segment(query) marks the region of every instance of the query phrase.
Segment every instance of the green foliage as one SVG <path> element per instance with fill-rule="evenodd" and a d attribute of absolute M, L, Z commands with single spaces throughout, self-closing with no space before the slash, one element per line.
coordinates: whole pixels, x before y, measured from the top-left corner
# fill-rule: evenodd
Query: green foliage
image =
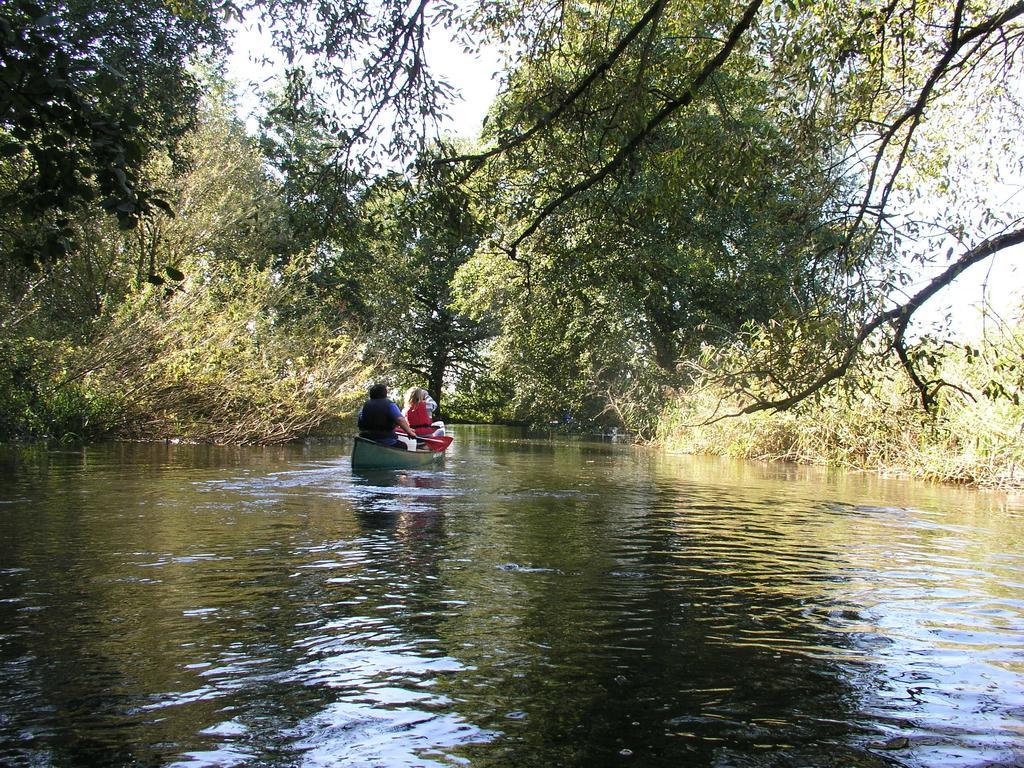
<path fill-rule="evenodd" d="M 865 340 L 860 331 L 888 302 L 903 303 L 914 260 L 935 265 L 984 236 L 1020 220 L 1019 202 L 998 207 L 970 201 L 975 226 L 955 201 L 965 162 L 976 162 L 966 136 L 987 140 L 985 167 L 1020 168 L 1010 133 L 1019 140 L 1022 117 L 1013 67 L 1020 64 L 1021 6 L 822 1 L 761 6 L 754 23 L 694 91 L 740 15 L 756 6 L 720 2 L 666 6 L 599 3 L 560 9 L 557 20 L 519 26 L 499 10 L 481 15 L 482 25 L 503 40 L 514 39 L 523 52 L 489 116 L 487 137 L 494 149 L 463 162 L 482 165 L 489 181 L 481 204 L 497 224 L 496 247 L 475 257 L 490 263 L 464 271 L 504 277 L 466 293 L 499 304 L 507 317 L 497 363 L 531 390 L 538 417 L 562 404 L 581 409 L 589 386 L 613 406 L 615 359 L 632 362 L 621 402 L 639 406 L 662 383 L 683 384 L 701 345 L 737 338 L 729 374 L 740 391 L 804 397 L 820 374 Z M 921 180 L 954 204 L 939 217 L 915 200 Z M 595 350 L 603 337 L 628 340 L 604 363 L 594 364 Z M 910 348 L 905 358 L 925 372 L 930 364 L 927 353 Z"/>
<path fill-rule="evenodd" d="M 459 276 L 462 304 L 498 307 L 503 336 L 490 360 L 500 375 L 513 382 L 530 421 L 546 421 L 566 411 L 580 419 L 649 435 L 656 421 L 663 387 L 686 379 L 679 366 L 705 343 L 725 339 L 753 323 L 767 323 L 775 316 L 835 315 L 851 265 L 836 255 L 837 232 L 826 219 L 844 187 L 835 160 L 837 138 L 824 129 L 809 143 L 774 105 L 773 87 L 759 57 L 745 48 L 686 111 L 672 117 L 630 160 L 546 217 L 534 235 L 510 255 L 507 249 L 480 250 Z M 489 161 L 479 203 L 502 228 L 496 235 L 508 242 L 543 203 L 611 159 L 665 97 L 688 81 L 710 42 L 682 48 L 675 41 L 712 20 L 718 8 L 708 5 L 668 10 L 642 48 L 633 49 L 572 105 L 558 124 Z M 573 10 L 555 54 L 522 66 L 491 113 L 489 127 L 496 142 L 526 129 L 548 109 L 555 109 L 584 70 L 600 61 L 608 28 L 628 17 L 623 8 L 600 5 Z"/>
<path fill-rule="evenodd" d="M 411 6 L 403 0 L 330 0 L 288 0 L 249 0 L 237 6 L 258 16 L 264 28 L 270 30 L 276 46 L 287 66 L 289 82 L 284 94 L 294 107 L 321 114 L 327 135 L 333 138 L 342 164 L 363 175 L 386 160 L 405 161 L 427 148 L 428 126 L 442 115 L 453 89 L 427 66 L 429 57 L 425 48 L 431 28 L 457 23 L 458 7 L 451 2 Z"/>
<path fill-rule="evenodd" d="M 64 345 L 28 338 L 0 339 L 0 440 L 52 438 L 62 440 L 95 438 L 108 434 L 112 427 L 111 419 L 117 415 L 115 399 L 104 393 L 91 390 L 78 381 L 69 380 L 66 366 L 71 350 Z"/>
<path fill-rule="evenodd" d="M 201 253 L 213 260 L 266 265 L 277 261 L 280 253 L 292 246 L 277 185 L 267 177 L 259 150 L 232 113 L 230 105 L 208 99 L 195 116 L 196 130 L 181 139 L 174 158 L 166 152 L 152 152 L 143 169 L 145 183 L 162 188 L 177 215 L 148 217 L 132 230 L 123 232 L 110 220 L 86 209 L 68 221 L 75 246 L 64 258 L 32 268 L 18 263 L 0 261 L 0 322 L 10 332 L 81 343 L 90 340 L 120 303 L 145 284 L 159 285 L 168 293 L 184 280 L 183 264 Z"/>
<path fill-rule="evenodd" d="M 445 387 L 463 377 L 471 378 L 480 369 L 479 349 L 496 331 L 491 315 L 479 306 L 476 312 L 454 304 L 453 282 L 458 269 L 470 259 L 483 237 L 484 228 L 470 205 L 470 198 L 445 169 L 433 163 L 435 156 L 428 153 L 421 157 L 413 178 L 389 177 L 372 186 L 362 200 L 363 225 L 359 246 L 349 249 L 349 276 L 357 279 L 350 284 L 351 304 L 359 306 L 372 352 L 378 354 L 405 379 L 411 378 L 429 391 L 440 407 L 445 396 Z"/>
<path fill-rule="evenodd" d="M 237 266 L 205 269 L 205 278 L 190 277 L 168 298 L 160 288 L 150 287 L 122 307 L 99 339 L 79 347 L 25 338 L 0 342 L 0 438 L 93 438 L 105 435 L 142 439 L 173 438 L 200 441 L 242 443 L 277 443 L 305 436 L 335 419 L 349 417 L 363 397 L 368 372 L 361 362 L 363 350 L 351 337 L 320 321 L 316 309 L 305 306 L 304 274 L 298 265 L 282 273 Z M 200 272 L 199 264 L 190 264 L 190 273 Z"/>
<path fill-rule="evenodd" d="M 285 79 L 282 91 L 268 96 L 268 109 L 261 122 L 259 140 L 264 159 L 281 181 L 279 193 L 287 221 L 289 233 L 288 251 L 301 253 L 317 251 L 326 264 L 320 279 L 330 282 L 331 277 L 329 248 L 349 245 L 356 222 L 356 187 L 363 180 L 349 170 L 345 161 L 344 147 L 340 145 L 336 133 L 337 127 L 324 107 L 308 94 L 307 78 L 300 70 L 292 70 Z"/>
<path fill-rule="evenodd" d="M 456 388 L 449 394 L 445 404 L 445 420 L 453 422 L 484 423 L 519 423 L 515 387 L 507 380 L 490 370 L 484 370 L 478 373 L 461 377 Z"/>
<path fill-rule="evenodd" d="M 459 275 L 460 306 L 465 310 L 489 311 L 501 324 L 502 334 L 487 348 L 486 359 L 490 373 L 481 380 L 494 382 L 482 390 L 485 395 L 495 390 L 509 393 L 494 418 L 541 424 L 570 421 L 584 429 L 593 425 L 626 427 L 636 433 L 647 433 L 653 424 L 661 401 L 660 387 L 666 380 L 665 372 L 654 363 L 655 351 L 641 319 L 627 312 L 620 292 L 611 284 L 604 290 L 591 286 L 585 291 L 569 289 L 566 282 L 580 276 L 576 271 L 548 277 L 547 272 L 534 273 L 535 281 L 527 295 L 514 266 L 500 257 L 487 259 L 479 254 Z M 487 400 L 483 399 L 472 407 L 485 410 Z M 513 299 L 506 301 L 495 292 L 507 292 Z M 491 301 L 499 308 L 487 308 Z M 583 278 L 576 286 L 587 285 Z"/>
<path fill-rule="evenodd" d="M 223 44 L 223 33 L 213 19 L 211 5 L 190 4 L 187 15 L 177 15 L 159 0 L 136 2 L 106 1 L 100 5 L 78 0 L 45 7 L 29 0 L 12 0 L 0 7 L 0 154 L 3 167 L 0 212 L 5 219 L 5 256 L 28 263 L 58 259 L 72 251 L 75 232 L 69 218 L 92 204 L 115 216 L 122 229 L 134 228 L 142 216 L 171 207 L 157 190 L 140 183 L 139 172 L 151 145 L 170 145 L 191 126 L 199 91 L 186 68 L 189 58 L 206 46 Z"/>
<path fill-rule="evenodd" d="M 229 100 L 206 98 L 196 113 L 194 130 L 182 139 L 175 154 L 157 153 L 146 166 L 147 181 L 163 188 L 176 214 L 172 217 L 151 217 L 136 231 L 126 236 L 122 248 L 132 261 L 136 287 L 152 274 L 175 279 L 166 273 L 166 268 L 181 272 L 183 264 L 200 255 L 212 260 L 266 266 L 279 262 L 283 253 L 296 252 L 297 248 L 287 222 L 288 211 L 279 183 L 270 178 L 264 165 L 265 158 L 257 141 L 247 135 Z M 215 77 L 211 85 L 217 88 L 221 84 Z"/>
<path fill-rule="evenodd" d="M 908 284 L 907 261 L 932 263 L 1019 218 L 1019 199 L 1001 207 L 955 190 L 974 136 L 988 135 L 987 168 L 1017 157 L 1021 104 L 1005 96 L 1019 66 L 1022 9 L 909 2 L 822 0 L 761 6 L 750 27 L 735 24 L 754 5 L 718 0 L 701 4 L 596 3 L 558 6 L 488 0 L 470 6 L 256 1 L 239 6 L 260 15 L 289 64 L 284 85 L 267 115 L 259 145 L 248 139 L 223 100 L 195 109 L 200 87 L 223 92 L 223 83 L 188 72 L 186 62 L 223 44 L 219 3 L 202 0 L 74 0 L 49 7 L 13 0 L 0 7 L 0 200 L 0 327 L 15 343 L 68 342 L 84 362 L 67 374 L 67 352 L 49 367 L 70 382 L 51 397 L 41 367 L 25 374 L 12 351 L 5 392 L 18 414 L 49 413 L 11 431 L 37 431 L 88 405 L 100 381 L 117 393 L 129 433 L 270 441 L 316 427 L 331 409 L 302 394 L 302 377 L 360 378 L 340 360 L 383 359 L 399 378 L 427 384 L 437 401 L 456 384 L 455 412 L 476 417 L 621 426 L 645 436 L 656 428 L 667 388 L 682 388 L 705 368 L 726 391 L 753 399 L 813 392 L 816 376 L 864 341 L 859 330 Z M 433 23 L 516 52 L 487 125 L 487 152 L 441 164 L 420 127 L 438 114 L 447 91 L 427 70 L 423 43 Z M 1019 364 L 1009 355 L 969 388 L 987 402 L 1017 407 Z M 904 349 L 904 327 L 888 338 L 933 392 L 944 364 L 931 349 Z M 950 201 L 948 217 L 930 230 L 918 223 L 915 193 Z M 420 150 L 418 166 L 371 181 L 360 172 Z M 363 345 L 324 346 L 342 320 L 360 324 Z M 852 377 L 840 385 L 847 396 L 873 379 Z M 981 212 L 961 215 L 963 201 Z"/>
<path fill-rule="evenodd" d="M 337 331 L 340 315 L 313 289 L 311 260 L 297 255 L 277 183 L 268 178 L 256 143 L 247 136 L 228 104 L 208 101 L 195 116 L 196 130 L 180 140 L 176 154 L 153 151 L 144 167 L 146 182 L 162 186 L 177 215 L 145 218 L 134 230 L 124 232 L 96 213 L 84 210 L 72 219 L 75 247 L 64 258 L 33 268 L 11 262 L 1 262 L 0 326 L 14 351 L 0 366 L 5 383 L 6 436 L 94 436 L 104 430 L 125 437 L 173 437 L 197 440 L 274 442 L 306 434 L 351 409 L 349 374 L 358 379 L 363 350 Z M 362 382 L 350 390 L 362 397 Z"/>

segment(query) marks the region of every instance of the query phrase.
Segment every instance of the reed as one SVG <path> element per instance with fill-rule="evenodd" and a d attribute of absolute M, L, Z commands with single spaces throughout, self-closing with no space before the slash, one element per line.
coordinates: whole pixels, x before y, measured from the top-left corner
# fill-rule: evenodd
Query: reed
<path fill-rule="evenodd" d="M 977 344 L 946 345 L 940 354 L 932 378 L 946 382 L 931 413 L 921 410 L 919 395 L 895 360 L 872 358 L 835 387 L 784 412 L 730 416 L 746 403 L 734 399 L 725 389 L 706 379 L 678 392 L 662 416 L 658 440 L 671 451 L 720 455 L 750 459 L 792 461 L 991 488 L 1024 489 L 1024 333 L 1021 328 L 1002 325 Z"/>

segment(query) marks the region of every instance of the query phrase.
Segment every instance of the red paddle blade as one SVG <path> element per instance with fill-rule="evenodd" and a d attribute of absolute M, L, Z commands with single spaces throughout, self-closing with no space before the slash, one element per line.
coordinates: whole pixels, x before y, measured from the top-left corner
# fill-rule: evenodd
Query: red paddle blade
<path fill-rule="evenodd" d="M 423 442 L 433 451 L 444 451 L 451 443 L 453 439 L 451 436 L 438 436 L 436 437 L 418 437 L 417 440 Z"/>

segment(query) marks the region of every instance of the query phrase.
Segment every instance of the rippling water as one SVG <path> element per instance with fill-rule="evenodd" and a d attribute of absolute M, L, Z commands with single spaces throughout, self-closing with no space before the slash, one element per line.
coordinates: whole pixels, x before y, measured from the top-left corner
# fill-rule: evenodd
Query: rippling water
<path fill-rule="evenodd" d="M 624 446 L 521 439 L 498 429 L 464 428 L 441 470 L 353 473 L 345 445 L 244 450 L 178 446 L 103 445 L 68 452 L 7 451 L 0 459 L 0 760 L 9 765 L 362 766 L 629 766 L 1010 766 L 1024 763 L 1024 505 L 999 496 L 800 469 L 674 457 Z"/>

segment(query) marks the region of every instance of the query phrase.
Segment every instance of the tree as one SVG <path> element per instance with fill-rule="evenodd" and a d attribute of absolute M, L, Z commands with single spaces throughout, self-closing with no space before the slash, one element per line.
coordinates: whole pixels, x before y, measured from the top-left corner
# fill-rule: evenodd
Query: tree
<path fill-rule="evenodd" d="M 186 67 L 202 50 L 220 50 L 226 38 L 215 18 L 213 4 L 199 0 L 171 6 L 158 0 L 89 2 L 77 0 L 42 7 L 31 0 L 9 0 L 0 6 L 0 155 L 5 159 L 4 188 L 0 200 L 0 214 L 4 219 L 5 253 L 27 263 L 61 257 L 69 251 L 74 234 L 68 218 L 94 202 L 116 217 L 123 229 L 135 226 L 143 215 L 170 207 L 157 191 L 140 186 L 139 172 L 151 146 L 172 146 L 192 125 L 200 88 Z"/>
<path fill-rule="evenodd" d="M 471 44 L 495 43 L 511 54 L 499 103 L 489 119 L 488 147 L 442 160 L 461 179 L 497 178 L 500 194 L 482 202 L 494 224 L 491 251 L 508 264 L 507 285 L 531 293 L 537 278 L 553 281 L 544 291 L 555 302 L 569 285 L 574 299 L 595 288 L 592 273 L 631 288 L 614 294 L 637 335 L 622 354 L 643 342 L 664 371 L 700 339 L 687 328 L 702 317 L 734 334 L 742 320 L 779 335 L 779 346 L 746 344 L 751 350 L 780 349 L 799 336 L 808 352 L 781 362 L 752 352 L 741 370 L 727 371 L 755 407 L 778 408 L 825 387 L 870 337 L 901 359 L 927 405 L 937 385 L 920 374 L 908 339 L 909 321 L 931 290 L 901 295 L 909 257 L 946 267 L 930 286 L 938 290 L 966 265 L 1020 241 L 1020 204 L 985 205 L 971 218 L 950 177 L 958 167 L 953 150 L 967 123 L 1005 126 L 986 153 L 1019 164 L 1021 106 L 1013 95 L 1021 54 L 1023 3 L 898 0 L 804 0 L 789 2 L 714 0 L 686 7 L 661 1 L 634 3 L 547 4 L 486 0 L 466 6 L 315 0 L 252 0 L 241 8 L 263 18 L 290 65 L 310 75 L 293 77 L 295 101 L 309 103 L 335 141 L 330 161 L 361 174 L 388 158 L 408 159 L 429 143 L 428 123 L 440 113 L 449 88 L 431 76 L 425 39 L 433 28 L 446 28 Z M 30 6 L 19 0 L 5 6 L 31 18 L 34 32 L 3 54 L 13 63 L 43 61 L 36 50 L 63 51 L 61 39 Z M 72 140 L 91 134 L 71 122 L 64 138 L 89 162 L 53 176 L 105 184 L 99 161 Z M 28 147 L 43 128 L 33 122 L 6 169 L 9 179 L 45 166 L 48 150 L 33 154 Z M 912 193 L 923 186 L 948 193 L 948 207 L 923 226 Z M 131 225 L 147 203 L 127 196 L 135 184 L 125 170 L 120 197 L 110 194 L 105 203 Z M 105 101 L 29 100 L 26 115 L 55 103 L 54 126 Z M 688 231 L 682 218 L 661 222 L 673 199 L 686 198 L 700 226 Z M 70 78 L 77 94 L 106 94 L 101 77 Z M 46 204 L 55 247 L 62 246 L 60 205 Z M 704 258 L 712 287 L 694 282 L 686 267 Z M 191 5 L 191 14 L 172 15 L 169 24 L 192 18 L 202 30 L 212 17 Z M 560 276 L 585 256 L 590 266 L 572 285 Z M 770 288 L 765 305 L 745 300 L 759 284 Z M 84 185 L 65 184 L 70 202 L 89 197 Z M 624 261 L 604 258 L 599 246 L 610 240 Z M 59 61 L 76 62 L 92 47 L 72 48 Z M 716 118 L 722 127 L 717 144 L 703 139 Z M 612 215 L 631 216 L 630 226 L 607 226 Z M 679 184 L 652 195 L 662 177 Z M 702 154 L 686 156 L 692 134 Z M 786 380 L 784 397 L 776 397 L 777 380 Z M 729 272 L 744 276 L 727 290 Z M 10 108 L 3 124 L 15 131 Z M 93 32 L 72 39 L 102 40 Z M 741 204 L 729 211 L 729 193 Z M 580 323 L 590 311 L 580 302 Z"/>
<path fill-rule="evenodd" d="M 425 0 L 411 4 L 398 0 L 244 0 L 233 6 L 245 17 L 256 20 L 270 35 L 290 72 L 286 93 L 296 105 L 320 114 L 338 152 L 332 163 L 362 175 L 386 161 L 408 161 L 427 148 L 433 137 L 430 130 L 453 92 L 447 83 L 435 77 L 427 60 L 426 43 L 432 27 L 460 27 L 465 23 L 456 5 L 445 1 L 431 5 Z"/>
<path fill-rule="evenodd" d="M 845 231 L 838 252 L 859 264 L 844 293 L 867 309 L 844 334 L 821 346 L 819 354 L 802 354 L 785 368 L 772 361 L 781 348 L 790 348 L 807 323 L 776 324 L 777 336 L 771 343 L 737 343 L 749 351 L 740 367 L 721 371 L 721 378 L 744 400 L 740 412 L 785 409 L 818 392 L 844 374 L 859 355 L 869 350 L 898 358 L 928 409 L 947 382 L 929 375 L 924 355 L 909 339 L 914 313 L 966 269 L 1024 240 L 1022 209 L 1002 189 L 1002 205 L 970 186 L 979 167 L 991 170 L 983 185 L 996 191 L 1008 180 L 1000 173 L 1010 169 L 1011 182 L 1019 187 L 1021 104 L 1013 95 L 1024 39 L 1024 3 L 969 5 L 959 2 L 918 5 L 897 3 L 863 8 L 856 13 L 831 5 L 813 6 L 796 14 L 788 32 L 775 41 L 780 51 L 807 46 L 831 65 L 823 84 L 808 74 L 814 62 L 801 55 L 782 67 L 806 82 L 812 105 L 826 98 L 840 104 L 851 148 L 842 161 L 857 187 L 837 216 Z M 909 290 L 914 272 L 928 266 L 934 274 L 923 287 Z M 752 380 L 748 372 L 773 371 L 776 377 Z M 921 206 L 920 197 L 929 195 L 931 205 Z M 826 17 L 825 10 L 841 11 Z"/>
<path fill-rule="evenodd" d="M 29 267 L 16 262 L 0 262 L 0 277 L 4 282 L 3 295 L 10 305 L 0 311 L 0 329 L 46 338 L 66 338 L 80 343 L 93 337 L 96 323 L 111 313 L 129 296 L 152 283 L 172 292 L 188 273 L 224 262 L 268 267 L 278 260 L 281 245 L 290 241 L 278 184 L 267 176 L 259 149 L 235 116 L 227 94 L 212 93 L 195 112 L 196 129 L 179 141 L 175 157 L 165 150 L 152 152 L 140 170 L 139 179 L 149 187 L 159 187 L 176 216 L 147 216 L 132 230 L 121 230 L 109 219 L 88 208 L 67 219 L 75 246 L 65 257 Z"/>
<path fill-rule="evenodd" d="M 677 38 L 696 21 L 679 11 L 648 36 L 642 56 L 623 55 L 619 61 L 626 71 L 610 71 L 562 112 L 562 120 L 497 154 L 462 155 L 462 163 L 486 162 L 477 175 L 487 180 L 481 195 L 500 224 L 492 249 L 478 253 L 480 286 L 465 285 L 475 305 L 492 301 L 503 307 L 504 339 L 494 360 L 519 386 L 518 397 L 533 400 L 532 419 L 544 420 L 567 409 L 584 418 L 604 418 L 632 429 L 649 429 L 662 401 L 661 387 L 682 383 L 678 362 L 740 331 L 748 322 L 766 322 L 778 314 L 843 314 L 834 297 L 852 269 L 834 248 L 842 233 L 827 218 L 848 186 L 834 165 L 840 136 L 822 129 L 813 144 L 801 140 L 790 119 L 777 108 L 773 85 L 760 58 L 748 50 L 735 54 L 730 71 L 716 73 L 711 96 L 666 119 L 633 158 L 543 217 L 528 236 L 530 218 L 618 148 L 632 126 L 643 125 L 651 103 L 695 66 L 691 56 L 678 54 Z M 558 56 L 526 67 L 513 78 L 524 87 L 507 92 L 488 117 L 492 131 L 517 134 L 528 110 L 549 114 L 572 86 L 578 60 L 589 62 L 609 21 L 591 5 L 592 18 L 579 20 L 576 36 L 563 35 Z M 632 86 L 634 97 L 611 111 L 603 107 Z M 640 87 L 633 82 L 637 66 L 651 72 Z M 598 137 L 598 141 L 580 142 L 580 135 Z"/>
<path fill-rule="evenodd" d="M 267 109 L 260 126 L 260 144 L 267 162 L 281 182 L 281 196 L 287 213 L 291 239 L 287 249 L 293 252 L 322 251 L 321 256 L 326 266 L 330 262 L 332 249 L 348 240 L 356 220 L 356 198 L 366 179 L 346 165 L 342 153 L 346 144 L 333 133 L 330 113 L 311 95 L 308 74 L 294 68 L 284 77 L 281 89 L 268 95 L 266 103 Z"/>
<path fill-rule="evenodd" d="M 440 406 L 443 402 L 445 385 L 478 369 L 480 345 L 494 335 L 493 323 L 486 313 L 469 314 L 454 307 L 453 281 L 458 270 L 474 253 L 485 230 L 473 212 L 468 195 L 454 183 L 450 173 L 427 155 L 419 161 L 417 175 L 408 180 L 394 176 L 376 185 L 366 197 L 364 209 L 372 277 L 363 284 L 363 302 L 372 308 L 371 332 L 375 347 L 395 369 L 426 383 L 429 393 Z"/>
<path fill-rule="evenodd" d="M 814 3 L 778 5 L 769 16 L 758 1 L 744 5 L 714 4 L 684 10 L 658 3 L 626 11 L 590 6 L 563 14 L 547 50 L 558 54 L 538 57 L 509 78 L 509 87 L 491 118 L 492 146 L 486 151 L 449 159 L 471 171 L 496 168 L 508 191 L 502 214 L 506 226 L 496 246 L 529 282 L 555 250 L 551 244 L 574 234 L 569 221 L 595 223 L 593 200 L 611 195 L 633 176 L 657 168 L 660 146 L 681 122 L 718 100 L 724 114 L 737 108 L 742 89 L 722 93 L 722 80 L 763 81 L 768 88 L 757 100 L 798 169 L 816 166 L 817 204 L 794 211 L 787 237 L 803 251 L 803 263 L 816 284 L 815 299 L 769 306 L 770 317 L 751 315 L 758 331 L 778 329 L 779 344 L 750 346 L 766 354 L 751 354 L 741 368 L 723 372 L 754 408 L 785 408 L 839 376 L 875 331 L 887 331 L 887 341 L 875 346 L 899 356 L 927 406 L 940 382 L 923 378 L 907 340 L 908 323 L 919 306 L 969 264 L 1020 241 L 1020 210 L 987 208 L 967 227 L 954 200 L 947 221 L 933 219 L 930 233 L 913 216 L 910 186 L 938 177 L 949 189 L 951 167 L 935 167 L 936 148 L 948 159 L 958 136 L 971 134 L 964 122 L 943 134 L 928 130 L 928 117 L 977 116 L 999 110 L 1012 127 L 988 148 L 1016 165 L 1022 114 L 1012 94 L 1022 35 L 1020 3 L 1004 6 Z M 922 291 L 903 298 L 900 287 L 911 279 L 907 256 L 910 239 L 932 237 L 912 246 L 915 259 L 934 263 L 949 244 L 962 253 Z M 695 162 L 712 169 L 720 156 L 742 156 L 749 144 L 742 131 L 723 131 L 720 146 Z M 657 46 L 688 37 L 693 44 L 660 59 Z M 662 279 L 671 305 L 686 305 L 687 292 Z M 779 357 L 796 335 L 804 339 L 805 354 Z M 763 260 L 769 270 L 792 256 L 788 247 Z M 713 259 L 713 269 L 729 265 L 718 254 Z M 772 396 L 782 379 L 786 396 Z M 770 169 L 753 167 L 755 178 Z"/>

